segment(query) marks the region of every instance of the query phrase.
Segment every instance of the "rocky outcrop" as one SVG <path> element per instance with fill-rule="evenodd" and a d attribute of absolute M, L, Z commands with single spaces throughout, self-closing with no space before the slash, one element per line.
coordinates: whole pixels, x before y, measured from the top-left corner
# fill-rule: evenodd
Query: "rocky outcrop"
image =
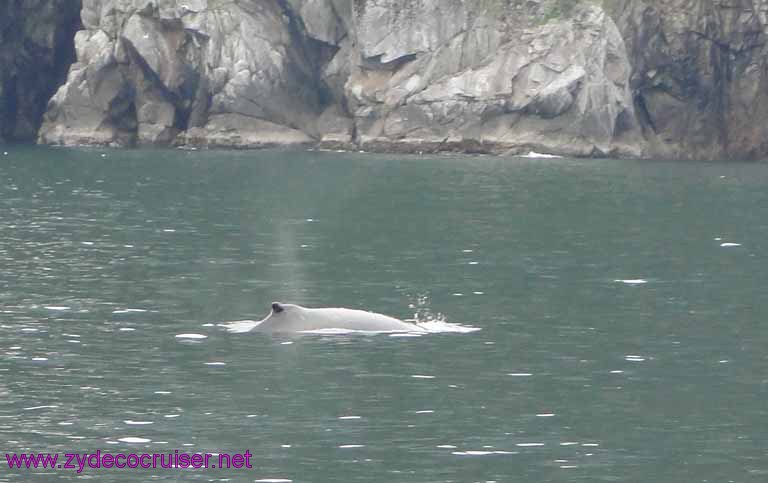
<path fill-rule="evenodd" d="M 66 83 L 51 100 L 39 141 L 58 144 L 164 144 L 245 147 L 304 144 L 371 149 L 500 151 L 538 149 L 580 155 L 618 153 L 635 155 L 638 132 L 629 85 L 629 65 L 621 35 L 603 9 L 588 2 L 563 9 L 561 0 L 516 1 L 486 0 L 272 0 L 251 1 L 176 0 L 84 0 L 82 15 L 84 30 L 76 35 L 77 58 Z"/>
<path fill-rule="evenodd" d="M 359 58 L 346 85 L 361 146 L 396 150 L 398 145 L 421 146 L 426 150 L 458 148 L 493 152 L 535 149 L 575 155 L 640 154 L 636 147 L 640 138 L 629 86 L 630 69 L 624 43 L 618 29 L 602 8 L 587 1 L 565 10 L 559 1 L 512 2 L 476 0 L 447 0 L 439 2 L 400 0 L 371 0 L 356 3 L 354 44 Z"/>
<path fill-rule="evenodd" d="M 55 144 L 147 144 L 234 147 L 297 145 L 414 152 L 451 150 L 502 153 L 532 150 L 583 156 L 665 156 L 678 158 L 765 157 L 768 152 L 766 115 L 768 75 L 765 35 L 768 0 L 618 0 L 609 2 L 572 0 L 82 0 L 82 30 L 74 37 L 77 56 L 66 82 L 50 100 L 38 141 Z"/>
<path fill-rule="evenodd" d="M 84 0 L 82 15 L 85 29 L 76 35 L 77 61 L 71 68 L 67 82 L 52 99 L 40 136 L 40 142 L 59 144 L 152 144 L 191 143 L 216 146 L 254 147 L 276 144 L 299 144 L 312 142 L 317 136 L 316 118 L 322 113 L 323 86 L 316 83 L 319 55 L 303 34 L 303 27 L 286 4 L 279 0 L 253 2 L 189 0 L 185 1 L 126 1 Z"/>
<path fill-rule="evenodd" d="M 619 0 L 610 4 L 610 11 L 620 27 L 628 47 L 632 69 L 631 83 L 639 116 L 647 141 L 645 151 L 648 156 L 702 159 L 745 158 L 764 158 L 768 153 L 768 47 L 767 39 L 768 0 L 716 0 L 708 1 L 686 0 Z"/>
<path fill-rule="evenodd" d="M 74 59 L 73 35 L 80 27 L 80 2 L 73 0 L 28 0 L 23 1 L 8 1 L 0 3 L 0 88 L 0 141 L 15 142 L 27 142 L 35 139 L 47 102 L 66 77 L 68 68 Z"/>

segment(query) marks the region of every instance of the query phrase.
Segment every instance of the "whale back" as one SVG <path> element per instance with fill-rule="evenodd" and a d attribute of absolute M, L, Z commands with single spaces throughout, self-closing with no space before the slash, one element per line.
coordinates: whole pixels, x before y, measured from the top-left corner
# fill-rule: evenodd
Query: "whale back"
<path fill-rule="evenodd" d="M 397 332 L 411 332 L 424 330 L 414 324 L 410 324 L 389 316 L 367 311 L 343 308 L 308 308 L 292 304 L 272 303 L 272 310 L 268 316 L 255 327 L 256 332 L 293 332 L 310 331 L 326 329 L 336 329 L 366 331 Z"/>

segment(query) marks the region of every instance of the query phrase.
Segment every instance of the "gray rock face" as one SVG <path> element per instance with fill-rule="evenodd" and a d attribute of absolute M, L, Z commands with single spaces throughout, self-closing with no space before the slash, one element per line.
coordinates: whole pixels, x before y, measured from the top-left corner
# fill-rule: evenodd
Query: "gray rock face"
<path fill-rule="evenodd" d="M 608 2 L 580 0 L 83 0 L 81 16 L 84 29 L 74 37 L 77 55 L 66 82 L 50 100 L 38 141 L 57 144 L 156 144 L 243 147 L 299 145 L 414 152 L 452 150 L 501 153 L 535 150 L 558 154 L 687 157 L 763 157 L 768 153 L 765 88 L 768 78 L 766 28 L 768 0 L 619 0 Z M 0 120 L 10 110 L 0 104 Z"/>
<path fill-rule="evenodd" d="M 629 66 L 623 40 L 611 18 L 599 7 L 586 2 L 556 16 L 550 15 L 558 2 L 447 1 L 371 0 L 355 4 L 356 42 L 361 59 L 346 85 L 362 146 L 395 150 L 397 144 L 422 145 L 424 150 L 474 147 L 483 152 L 536 149 L 579 155 L 616 153 L 635 154 L 639 135 L 629 85 Z"/>
<path fill-rule="evenodd" d="M 30 141 L 35 139 L 48 100 L 65 79 L 69 66 L 74 60 L 73 35 L 80 27 L 80 2 L 72 0 L 26 0 L 0 2 L 0 91 L 0 141 Z"/>
<path fill-rule="evenodd" d="M 161 144 L 194 142 L 242 147 L 263 146 L 262 140 L 275 136 L 283 140 L 305 143 L 317 137 L 316 120 L 322 111 L 320 99 L 323 87 L 316 83 L 316 60 L 303 35 L 303 27 L 282 1 L 275 0 L 219 2 L 214 0 L 178 1 L 135 1 L 84 0 L 82 18 L 86 29 L 76 35 L 77 61 L 71 68 L 67 82 L 52 99 L 40 136 L 40 142 L 60 144 Z"/>
<path fill-rule="evenodd" d="M 768 83 L 768 0 L 695 1 L 691 0 L 621 0 L 611 3 L 611 13 L 618 23 L 629 48 L 632 71 L 631 81 L 641 121 L 648 141 L 647 155 L 681 158 L 764 158 L 768 153 L 768 92 L 765 88 Z"/>
<path fill-rule="evenodd" d="M 76 36 L 77 58 L 67 81 L 51 101 L 39 139 L 48 144 L 188 144 L 210 146 L 254 147 L 292 144 L 413 150 L 473 149 L 487 151 L 538 149 L 583 155 L 633 151 L 638 130 L 629 88 L 629 65 L 622 38 L 606 12 L 589 2 L 564 11 L 559 0 L 520 1 L 482 0 L 247 0 L 224 2 L 209 0 L 84 0 L 82 14 L 84 29 Z"/>

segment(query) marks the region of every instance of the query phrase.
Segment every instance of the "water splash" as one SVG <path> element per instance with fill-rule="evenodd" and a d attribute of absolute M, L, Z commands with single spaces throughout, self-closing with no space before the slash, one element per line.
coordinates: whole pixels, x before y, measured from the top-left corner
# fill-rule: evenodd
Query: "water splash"
<path fill-rule="evenodd" d="M 562 156 L 555 155 L 546 153 L 542 153 L 531 151 L 527 154 L 523 154 L 516 156 L 521 158 L 538 159 L 555 159 L 562 158 Z"/>
<path fill-rule="evenodd" d="M 443 313 L 432 311 L 430 298 L 428 294 L 418 294 L 415 301 L 409 304 L 409 309 L 414 311 L 411 319 L 406 319 L 406 322 L 413 323 L 422 329 L 429 333 L 468 333 L 481 330 L 481 328 L 469 326 L 457 323 L 447 322 L 447 318 Z"/>
<path fill-rule="evenodd" d="M 418 324 L 433 322 L 445 322 L 446 318 L 443 314 L 438 312 L 436 313 L 431 310 L 430 298 L 428 294 L 417 294 L 415 302 L 409 303 L 408 308 L 414 311 L 411 319 L 406 319 L 407 322 L 412 322 Z"/>

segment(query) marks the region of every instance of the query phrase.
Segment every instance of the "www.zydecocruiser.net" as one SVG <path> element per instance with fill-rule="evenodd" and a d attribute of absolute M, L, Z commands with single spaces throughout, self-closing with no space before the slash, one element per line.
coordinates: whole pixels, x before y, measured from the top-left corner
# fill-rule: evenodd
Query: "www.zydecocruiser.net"
<path fill-rule="evenodd" d="M 82 473 L 86 468 L 91 469 L 127 468 L 132 469 L 140 468 L 145 469 L 181 469 L 220 468 L 251 469 L 252 465 L 250 460 L 253 454 L 248 450 L 242 453 L 187 453 L 177 450 L 166 453 L 120 453 L 114 454 L 98 450 L 93 453 L 5 453 L 8 469 L 57 469 L 76 470 L 76 473 Z"/>

